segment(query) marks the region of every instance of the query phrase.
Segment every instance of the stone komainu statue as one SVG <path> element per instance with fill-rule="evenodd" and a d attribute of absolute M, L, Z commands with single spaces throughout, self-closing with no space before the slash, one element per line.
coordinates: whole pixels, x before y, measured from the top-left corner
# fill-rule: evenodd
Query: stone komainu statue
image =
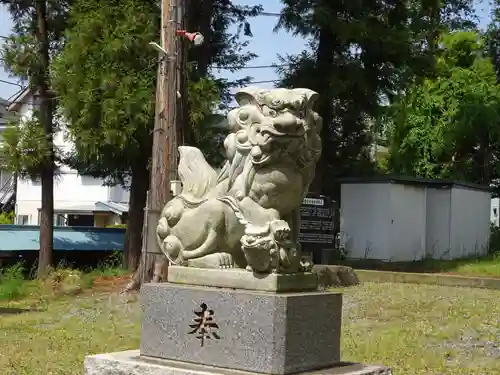
<path fill-rule="evenodd" d="M 228 113 L 230 132 L 224 143 L 227 161 L 219 174 L 207 163 L 199 148 L 179 146 L 180 158 L 178 170 L 184 189 L 164 207 L 157 228 L 158 245 L 172 264 L 204 268 L 245 268 L 256 273 L 292 273 L 304 271 L 298 239 L 300 206 L 313 179 L 315 167 L 321 153 L 321 117 L 311 109 L 319 94 L 307 89 L 269 89 L 247 88 L 236 93 L 236 99 L 240 107 Z"/>

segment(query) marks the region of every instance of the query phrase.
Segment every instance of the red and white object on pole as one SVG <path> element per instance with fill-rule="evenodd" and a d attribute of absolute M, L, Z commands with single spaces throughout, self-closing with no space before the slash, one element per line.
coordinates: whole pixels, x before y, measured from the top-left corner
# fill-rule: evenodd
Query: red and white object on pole
<path fill-rule="evenodd" d="M 183 37 L 190 41 L 193 45 L 198 46 L 204 43 L 204 37 L 201 33 L 197 32 L 188 32 L 185 30 L 176 30 L 176 35 Z"/>

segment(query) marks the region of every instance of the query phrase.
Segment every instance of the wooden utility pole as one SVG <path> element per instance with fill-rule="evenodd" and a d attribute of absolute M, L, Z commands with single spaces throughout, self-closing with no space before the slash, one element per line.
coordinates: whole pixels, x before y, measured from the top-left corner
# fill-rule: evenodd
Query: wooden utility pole
<path fill-rule="evenodd" d="M 184 37 L 190 38 L 183 29 L 186 15 L 185 0 L 162 0 L 161 13 L 161 45 L 153 44 L 159 51 L 159 61 L 156 97 L 156 114 L 154 128 L 151 173 L 151 181 L 146 210 L 146 221 L 144 233 L 143 258 L 131 284 L 126 289 L 136 289 L 142 283 L 152 281 L 156 282 L 165 281 L 168 265 L 167 261 L 157 244 L 156 228 L 161 212 L 166 203 L 172 198 L 171 181 L 177 180 L 178 145 L 184 143 L 183 126 L 186 122 L 187 78 L 185 44 Z"/>
<path fill-rule="evenodd" d="M 176 21 L 177 17 L 176 0 L 162 0 L 161 13 L 161 49 L 159 59 L 156 99 L 155 124 L 154 128 L 151 173 L 151 180 L 147 213 L 146 244 L 145 249 L 145 268 L 143 274 L 145 278 L 142 283 L 150 281 L 162 281 L 166 276 L 165 271 L 167 264 L 157 243 L 156 234 L 156 224 L 159 219 L 161 211 L 166 203 L 171 199 L 170 184 L 175 167 L 170 159 L 174 159 L 177 151 L 176 126 L 176 100 L 177 82 L 175 41 L 176 35 Z"/>

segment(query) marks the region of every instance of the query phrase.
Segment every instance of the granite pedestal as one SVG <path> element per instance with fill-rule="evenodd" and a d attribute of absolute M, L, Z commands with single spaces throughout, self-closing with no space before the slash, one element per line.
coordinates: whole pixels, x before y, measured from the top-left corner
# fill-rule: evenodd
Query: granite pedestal
<path fill-rule="evenodd" d="M 168 282 L 176 284 L 192 285 L 235 289 L 244 290 L 255 290 L 267 292 L 298 292 L 313 291 L 317 290 L 318 280 L 316 274 L 310 272 L 291 274 L 278 274 L 274 273 L 266 274 L 258 274 L 239 269 L 224 269 L 222 278 L 220 269 L 207 269 L 201 270 L 196 268 L 177 266 L 169 266 L 168 273 Z"/>
<path fill-rule="evenodd" d="M 185 362 L 178 362 L 167 360 L 147 358 L 140 356 L 139 350 L 133 350 L 121 352 L 93 355 L 85 358 L 84 367 L 84 374 L 87 375 L 262 375 L 254 373 L 230 369 L 219 368 L 212 366 L 198 365 Z M 357 363 L 346 363 L 342 362 L 333 367 L 319 370 L 296 374 L 298 375 L 391 375 L 391 371 L 388 367 L 373 365 L 365 365 Z"/>
<path fill-rule="evenodd" d="M 168 283 L 144 285 L 142 290 L 143 316 L 140 355 L 268 374 L 287 374 L 310 370 L 334 365 L 340 361 L 340 346 L 342 297 L 341 293 L 321 292 L 287 293 L 272 293 L 180 285 Z M 208 310 L 213 310 L 213 321 L 219 327 L 213 330 L 217 338 L 210 334 L 201 342 L 196 333 L 189 333 L 196 317 L 195 311 L 200 311 L 202 303 L 206 305 Z"/>
<path fill-rule="evenodd" d="M 354 375 L 391 374 L 390 369 L 380 366 L 344 363 L 340 362 L 340 347 L 342 312 L 342 293 L 311 291 L 312 282 L 308 275 L 277 275 L 242 285 L 247 274 L 238 275 L 242 270 L 229 271 L 231 276 L 224 270 L 188 270 L 184 274 L 181 268 L 170 274 L 168 283 L 144 284 L 141 290 L 141 299 L 143 314 L 140 350 L 90 356 L 85 359 L 85 375 L 227 375 L 231 374 L 252 375 L 262 374 L 277 375 L 299 374 L 316 375 L 339 374 Z M 295 286 L 303 285 L 306 291 L 292 292 Z M 211 286 L 201 286 L 202 282 Z"/>

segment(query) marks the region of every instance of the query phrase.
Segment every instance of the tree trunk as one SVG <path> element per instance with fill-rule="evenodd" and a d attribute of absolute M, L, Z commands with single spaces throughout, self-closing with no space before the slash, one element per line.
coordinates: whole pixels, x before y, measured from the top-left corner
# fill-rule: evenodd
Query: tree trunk
<path fill-rule="evenodd" d="M 430 56 L 437 56 L 437 52 L 439 45 L 439 38 L 441 34 L 441 26 L 442 22 L 441 17 L 441 12 L 442 10 L 440 1 L 432 1 L 428 6 L 424 11 L 424 18 L 426 15 L 429 20 L 429 30 L 427 34 L 426 39 L 428 46 Z"/>
<path fill-rule="evenodd" d="M 207 76 L 212 62 L 211 50 L 213 47 L 210 42 L 211 34 L 211 24 L 214 11 L 214 0 L 205 0 L 200 3 L 199 0 L 188 0 L 187 9 L 187 17 L 186 28 L 192 32 L 196 31 L 201 33 L 204 37 L 205 41 L 202 45 L 189 49 L 189 60 L 196 62 L 195 69 L 192 70 L 191 74 L 191 78 L 195 81 Z"/>
<path fill-rule="evenodd" d="M 203 78 L 206 78 L 209 72 L 210 65 L 213 59 L 212 52 L 213 46 L 211 42 L 211 24 L 214 11 L 214 0 L 186 0 L 186 7 L 187 15 L 185 23 L 185 28 L 191 32 L 199 32 L 204 36 L 205 40 L 203 44 L 194 48 L 187 48 L 187 61 L 195 63 L 190 71 L 186 67 L 181 68 L 184 76 L 181 81 L 186 85 L 187 77 L 189 72 L 189 81 L 196 82 Z M 197 146 L 197 140 L 193 126 L 189 121 L 189 102 L 186 100 L 180 108 L 185 119 L 179 124 L 183 130 L 183 145 Z"/>
<path fill-rule="evenodd" d="M 139 289 L 144 280 L 155 282 L 166 281 L 168 268 L 167 260 L 163 254 L 147 253 L 147 243 L 148 231 L 152 229 L 156 230 L 156 223 L 153 222 L 154 228 L 149 228 L 148 218 L 152 217 L 147 213 L 150 206 L 148 197 L 146 200 L 146 208 L 144 211 L 143 227 L 142 232 L 143 238 L 141 255 L 141 259 L 138 267 L 130 283 L 125 287 L 124 292 L 128 292 Z"/>
<path fill-rule="evenodd" d="M 130 193 L 128 222 L 125 237 L 124 265 L 128 270 L 133 271 L 138 268 L 141 256 L 142 246 L 142 233 L 144 221 L 144 208 L 146 205 L 146 198 L 149 187 L 149 173 L 146 167 L 146 163 L 142 167 L 140 166 L 135 167 L 132 171 L 132 176 Z"/>
<path fill-rule="evenodd" d="M 318 71 L 321 75 L 326 74 L 326 79 L 318 81 L 317 85 L 314 89 L 318 92 L 319 98 L 317 106 L 317 110 L 323 121 L 323 126 L 321 130 L 322 148 L 322 154 L 316 166 L 315 175 L 310 187 L 310 191 L 316 193 L 323 193 L 324 178 L 328 166 L 327 162 L 328 158 L 326 154 L 327 147 L 331 145 L 330 141 L 333 112 L 332 114 L 333 102 L 332 91 L 330 87 L 330 80 L 327 76 L 332 68 L 334 60 L 334 52 L 337 41 L 329 26 L 320 29 L 319 41 L 316 55 Z"/>
<path fill-rule="evenodd" d="M 46 276 L 52 263 L 53 241 L 53 230 L 54 210 L 53 206 L 54 202 L 53 195 L 53 169 L 48 166 L 43 169 L 41 177 L 41 201 L 40 224 L 40 245 L 37 274 L 40 279 Z"/>
<path fill-rule="evenodd" d="M 39 64 L 36 68 L 32 77 L 35 89 L 39 96 L 39 118 L 44 131 L 49 152 L 48 155 L 43 155 L 41 174 L 41 202 L 40 225 L 40 245 L 37 276 L 42 279 L 47 273 L 52 263 L 54 207 L 54 171 L 55 167 L 54 160 L 53 140 L 52 107 L 51 98 L 49 94 L 49 46 L 47 24 L 47 13 L 46 2 L 42 0 L 36 0 L 35 5 L 36 21 L 37 25 L 36 36 L 38 46 Z"/>

